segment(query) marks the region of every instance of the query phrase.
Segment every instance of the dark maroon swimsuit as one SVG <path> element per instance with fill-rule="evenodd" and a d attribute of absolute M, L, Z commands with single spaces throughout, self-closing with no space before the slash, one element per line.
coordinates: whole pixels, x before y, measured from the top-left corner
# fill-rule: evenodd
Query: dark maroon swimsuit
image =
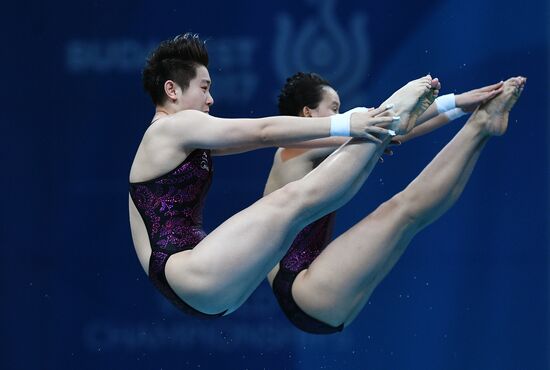
<path fill-rule="evenodd" d="M 130 195 L 146 226 L 152 251 L 149 263 L 149 278 L 153 283 L 173 304 L 184 312 L 196 316 L 207 318 L 222 316 L 225 312 L 217 314 L 205 314 L 195 309 L 183 301 L 168 284 L 165 274 L 165 266 L 168 259 L 172 254 L 186 250 L 192 249 L 207 235 L 202 228 L 202 212 L 205 198 L 212 180 L 212 162 L 209 150 L 198 149 L 191 152 L 184 162 L 168 173 L 152 180 L 136 183 L 130 183 Z"/>
<path fill-rule="evenodd" d="M 129 190 L 130 195 L 146 226 L 152 251 L 149 263 L 149 277 L 158 290 L 177 307 L 186 313 L 205 318 L 221 317 L 225 312 L 217 314 L 206 314 L 195 309 L 182 300 L 168 284 L 165 274 L 165 265 L 171 255 L 181 251 L 193 249 L 207 235 L 202 228 L 202 212 L 205 198 L 212 181 L 212 162 L 209 150 L 198 149 L 189 154 L 185 161 L 168 173 L 152 180 L 130 184 Z M 306 332 L 324 334 L 342 331 L 343 325 L 333 327 L 307 315 L 294 301 L 291 291 L 294 280 L 300 271 L 305 270 L 327 245 L 331 237 L 334 214 L 330 214 L 305 227 L 297 236 L 290 249 L 280 263 L 280 269 L 273 282 L 274 293 L 283 311 L 293 324 Z"/>
<path fill-rule="evenodd" d="M 335 212 L 325 216 L 305 227 L 296 237 L 292 245 L 287 253 L 280 262 L 280 268 L 273 281 L 273 290 L 278 302 L 288 319 L 297 327 L 306 332 L 317 334 L 328 334 L 342 331 L 343 324 L 336 327 L 329 325 L 310 316 L 301 309 L 294 300 L 292 293 L 292 286 L 297 276 L 302 270 L 307 269 L 317 256 L 323 251 L 330 241 L 332 236 L 332 232 L 335 216 Z"/>

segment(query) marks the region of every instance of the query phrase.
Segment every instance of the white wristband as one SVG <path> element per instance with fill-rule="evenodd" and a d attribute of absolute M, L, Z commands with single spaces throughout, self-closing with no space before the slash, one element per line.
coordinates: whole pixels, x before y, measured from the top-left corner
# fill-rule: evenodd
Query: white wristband
<path fill-rule="evenodd" d="M 444 115 L 448 117 L 449 121 L 452 121 L 467 114 L 468 113 L 464 112 L 461 108 L 454 108 L 444 113 Z"/>
<path fill-rule="evenodd" d="M 439 97 L 435 99 L 435 103 L 437 108 L 438 113 L 444 113 L 452 109 L 456 108 L 455 94 L 447 94 Z"/>
<path fill-rule="evenodd" d="M 357 112 L 364 112 L 369 110 L 364 107 L 358 107 L 347 111 L 344 113 L 331 116 L 330 136 L 343 136 L 350 137 L 350 124 L 351 114 Z"/>
<path fill-rule="evenodd" d="M 343 114 L 337 114 L 332 116 L 331 117 L 330 132 L 330 136 L 350 136 L 350 117 Z"/>

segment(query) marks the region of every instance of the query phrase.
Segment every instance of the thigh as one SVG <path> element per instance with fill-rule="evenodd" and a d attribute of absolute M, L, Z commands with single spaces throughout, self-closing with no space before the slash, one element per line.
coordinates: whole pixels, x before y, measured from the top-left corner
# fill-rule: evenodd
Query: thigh
<path fill-rule="evenodd" d="M 218 227 L 197 245 L 193 250 L 177 253 L 171 256 L 166 265 L 166 276 L 170 285 L 182 299 L 197 309 L 206 313 L 228 310 L 232 311 L 239 307 L 261 282 L 272 267 L 282 258 L 293 239 L 302 226 L 300 201 L 291 186 L 274 192 L 233 216 Z"/>
<path fill-rule="evenodd" d="M 320 320 L 333 324 L 340 324 L 356 311 L 358 306 L 363 306 L 374 288 L 387 273 L 401 255 L 415 233 L 416 225 L 409 220 L 406 214 L 396 201 L 390 200 L 382 205 L 371 214 L 336 239 L 314 260 L 309 269 L 303 272 L 296 278 L 292 291 L 297 304 L 305 311 Z"/>

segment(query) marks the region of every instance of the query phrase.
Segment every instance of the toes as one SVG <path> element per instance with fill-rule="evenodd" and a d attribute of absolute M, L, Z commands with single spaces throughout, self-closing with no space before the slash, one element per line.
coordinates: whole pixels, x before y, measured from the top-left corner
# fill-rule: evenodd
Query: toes
<path fill-rule="evenodd" d="M 524 86 L 522 85 L 515 88 L 514 93 L 515 97 L 519 97 L 523 91 L 524 90 Z"/>
<path fill-rule="evenodd" d="M 430 83 L 432 79 L 430 75 L 429 74 L 425 76 L 420 78 L 421 79 L 418 79 L 419 82 L 424 83 Z"/>

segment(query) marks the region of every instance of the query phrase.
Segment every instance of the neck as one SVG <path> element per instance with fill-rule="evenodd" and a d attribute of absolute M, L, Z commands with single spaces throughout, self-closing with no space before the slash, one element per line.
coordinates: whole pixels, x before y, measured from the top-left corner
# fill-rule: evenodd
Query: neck
<path fill-rule="evenodd" d="M 155 111 L 155 115 L 169 115 L 173 113 L 174 112 L 171 112 L 167 109 L 166 108 L 156 107 Z"/>
<path fill-rule="evenodd" d="M 170 114 L 168 110 L 162 108 L 156 107 L 155 112 L 155 113 L 152 119 L 151 124 L 158 120 L 159 119 Z"/>

